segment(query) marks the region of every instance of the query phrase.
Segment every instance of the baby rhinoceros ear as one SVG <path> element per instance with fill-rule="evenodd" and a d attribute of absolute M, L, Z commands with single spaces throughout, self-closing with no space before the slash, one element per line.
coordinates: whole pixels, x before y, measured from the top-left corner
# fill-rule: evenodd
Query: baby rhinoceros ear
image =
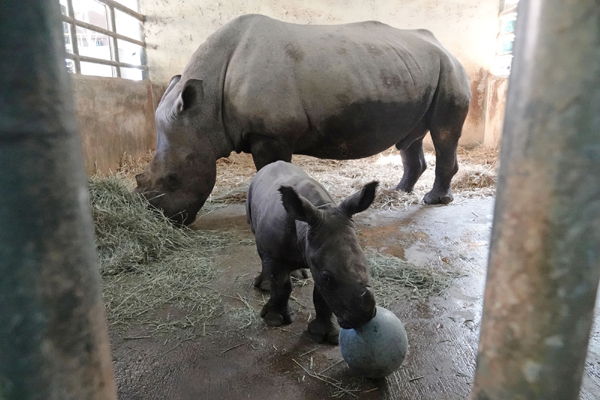
<path fill-rule="evenodd" d="M 354 214 L 359 213 L 367 209 L 371 205 L 374 200 L 377 186 L 378 186 L 379 182 L 373 181 L 364 186 L 360 191 L 352 195 L 343 201 L 337 208 L 349 217 L 352 217 Z"/>
<path fill-rule="evenodd" d="M 315 207 L 306 199 L 298 194 L 292 187 L 286 186 L 281 186 L 279 190 L 284 208 L 289 215 L 296 220 L 302 221 L 308 223 L 309 225 L 313 225 L 317 223 L 320 217 L 320 211 Z"/>

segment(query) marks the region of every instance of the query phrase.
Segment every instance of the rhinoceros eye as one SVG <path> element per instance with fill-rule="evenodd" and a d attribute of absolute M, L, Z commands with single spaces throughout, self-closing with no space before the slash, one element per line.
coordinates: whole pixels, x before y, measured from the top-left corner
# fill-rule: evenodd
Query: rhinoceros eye
<path fill-rule="evenodd" d="M 178 175 L 174 173 L 169 173 L 166 178 L 166 182 L 167 186 L 171 189 L 175 189 L 181 185 L 181 181 L 178 176 Z"/>
<path fill-rule="evenodd" d="M 321 274 L 321 282 L 324 288 L 334 291 L 337 287 L 337 284 L 335 279 L 332 274 L 327 271 L 323 271 Z"/>

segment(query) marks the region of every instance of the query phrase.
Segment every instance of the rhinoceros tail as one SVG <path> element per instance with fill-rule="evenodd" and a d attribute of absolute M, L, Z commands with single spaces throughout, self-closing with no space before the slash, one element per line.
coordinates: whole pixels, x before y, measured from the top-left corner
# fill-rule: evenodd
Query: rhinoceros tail
<path fill-rule="evenodd" d="M 255 233 L 254 227 L 252 221 L 251 207 L 252 191 L 252 185 L 249 186 L 246 202 L 246 209 L 247 221 L 250 226 L 253 233 Z"/>

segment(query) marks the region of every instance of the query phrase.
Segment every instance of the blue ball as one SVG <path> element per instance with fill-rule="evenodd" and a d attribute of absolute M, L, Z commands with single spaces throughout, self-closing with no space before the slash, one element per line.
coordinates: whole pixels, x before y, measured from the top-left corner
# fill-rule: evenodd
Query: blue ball
<path fill-rule="evenodd" d="M 401 365 L 408 351 L 408 340 L 404 326 L 394 313 L 384 308 L 377 306 L 376 316 L 364 325 L 355 329 L 340 329 L 339 336 L 339 346 L 344 359 L 351 369 L 367 377 L 374 378 L 382 378 L 396 371 Z"/>

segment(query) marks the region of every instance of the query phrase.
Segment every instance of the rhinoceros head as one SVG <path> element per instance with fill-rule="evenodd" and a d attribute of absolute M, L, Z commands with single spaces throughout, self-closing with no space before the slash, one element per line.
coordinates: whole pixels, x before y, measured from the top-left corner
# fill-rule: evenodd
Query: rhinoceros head
<path fill-rule="evenodd" d="M 157 149 L 153 159 L 142 173 L 136 176 L 137 186 L 136 191 L 141 194 L 155 207 L 160 210 L 175 223 L 188 224 L 194 221 L 197 213 L 210 194 L 214 186 L 216 177 L 216 156 L 208 135 L 200 133 L 198 127 L 203 125 L 203 120 L 208 118 L 202 105 L 204 98 L 202 81 L 193 79 L 186 81 L 184 85 L 177 85 L 182 77 L 178 75 L 172 79 L 158 106 L 156 113 L 157 141 Z"/>
<path fill-rule="evenodd" d="M 329 307 L 337 317 L 340 326 L 347 329 L 358 327 L 369 321 L 376 314 L 376 303 L 368 270 L 368 262 L 357 240 L 352 215 L 368 208 L 374 200 L 377 182 L 372 182 L 363 187 L 361 191 L 349 197 L 336 207 L 330 206 L 317 208 L 289 187 L 281 187 L 282 201 L 287 213 L 295 219 L 308 223 L 305 253 L 316 287 Z"/>

